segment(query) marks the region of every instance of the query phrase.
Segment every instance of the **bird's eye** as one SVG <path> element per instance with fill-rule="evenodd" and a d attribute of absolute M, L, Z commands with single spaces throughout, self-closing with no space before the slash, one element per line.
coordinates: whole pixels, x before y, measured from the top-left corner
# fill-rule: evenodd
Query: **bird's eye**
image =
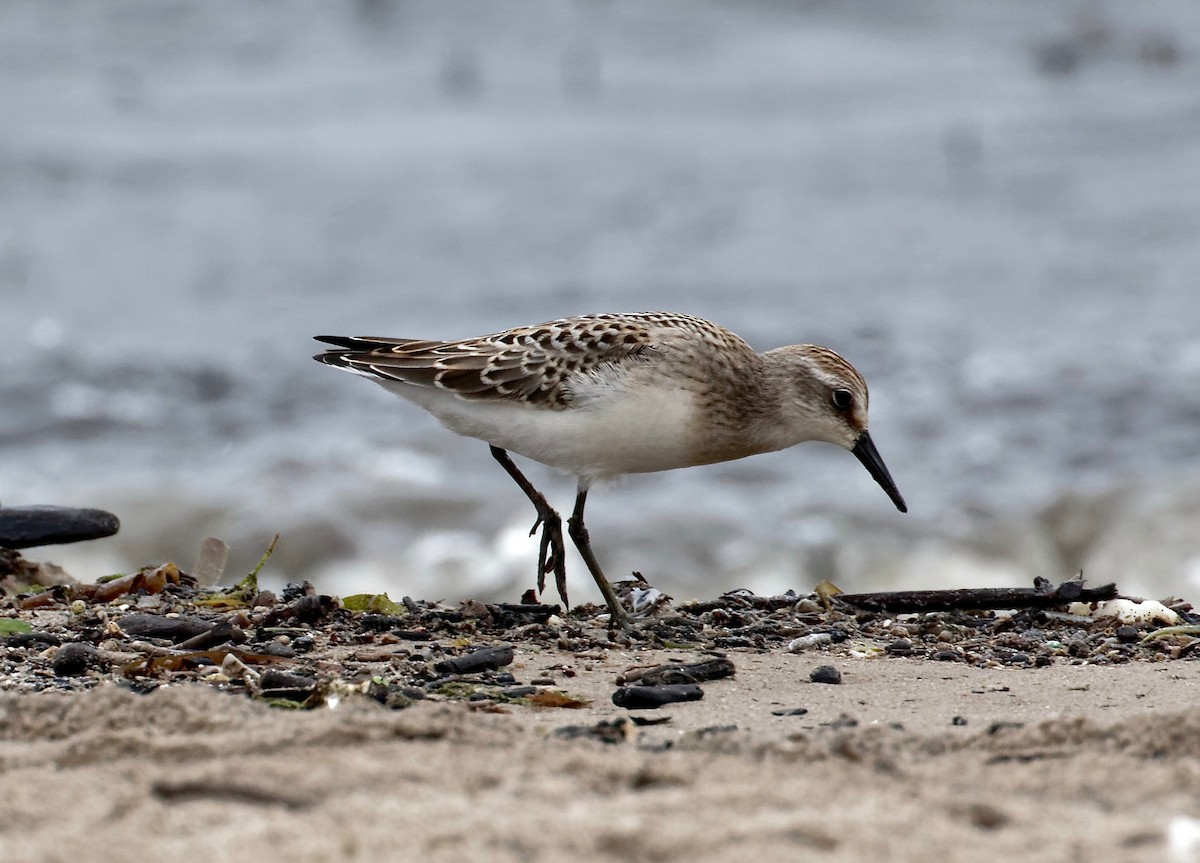
<path fill-rule="evenodd" d="M 853 404 L 853 395 L 850 390 L 838 388 L 832 391 L 831 399 L 834 406 L 840 410 L 849 410 Z"/>

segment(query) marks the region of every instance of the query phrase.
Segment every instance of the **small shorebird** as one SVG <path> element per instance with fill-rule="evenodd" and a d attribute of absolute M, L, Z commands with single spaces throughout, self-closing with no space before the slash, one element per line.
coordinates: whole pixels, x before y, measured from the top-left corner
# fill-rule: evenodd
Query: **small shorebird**
<path fill-rule="evenodd" d="M 805 441 L 826 441 L 852 451 L 903 513 L 908 510 L 867 430 L 868 390 L 862 376 L 836 352 L 816 345 L 793 345 L 759 353 L 731 331 L 700 318 L 668 312 L 577 316 L 458 341 L 318 336 L 319 341 L 338 346 L 313 357 L 320 362 L 361 375 L 427 410 L 454 432 L 488 442 L 492 454 L 532 502 L 538 516 L 530 535 L 541 529 L 537 588 L 543 591 L 545 574 L 553 570 L 559 594 L 566 603 L 565 556 L 561 518 L 510 459 L 508 450 L 576 475 L 579 486 L 567 529 L 608 605 L 612 624 L 628 628 L 626 614 L 591 549 L 583 511 L 592 483 L 626 473 L 651 472 L 720 462 L 787 448 Z"/>

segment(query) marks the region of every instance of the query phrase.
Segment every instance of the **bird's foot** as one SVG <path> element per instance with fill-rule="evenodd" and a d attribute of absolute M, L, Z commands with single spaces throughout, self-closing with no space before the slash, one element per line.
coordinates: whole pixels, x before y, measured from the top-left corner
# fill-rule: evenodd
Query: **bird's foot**
<path fill-rule="evenodd" d="M 537 579 L 537 587 L 539 594 L 545 591 L 545 575 L 553 570 L 555 578 L 555 587 L 564 606 L 569 607 L 567 592 L 565 560 L 565 544 L 563 539 L 562 520 L 558 513 L 547 507 L 538 511 L 538 517 L 528 535 L 532 536 L 541 529 Z"/>

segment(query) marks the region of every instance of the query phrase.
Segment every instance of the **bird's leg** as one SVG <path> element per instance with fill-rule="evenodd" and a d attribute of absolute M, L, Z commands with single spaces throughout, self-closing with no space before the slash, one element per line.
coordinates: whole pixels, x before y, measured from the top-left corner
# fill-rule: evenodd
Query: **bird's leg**
<path fill-rule="evenodd" d="M 573 511 L 568 521 L 568 531 L 602 594 L 610 612 L 610 629 L 620 626 L 626 632 L 632 631 L 627 616 L 614 589 L 603 573 L 590 545 L 589 535 L 584 522 L 584 510 L 586 502 L 587 489 L 579 489 Z"/>
<path fill-rule="evenodd" d="M 562 535 L 562 523 L 560 515 L 549 505 L 545 498 L 520 471 L 504 449 L 490 445 L 491 453 L 524 492 L 535 507 L 538 517 L 529 533 L 531 537 L 541 528 L 537 581 L 537 587 L 539 594 L 545 590 L 545 576 L 550 570 L 554 571 L 556 589 L 564 605 L 569 607 L 566 583 L 565 558 L 565 545 Z"/>

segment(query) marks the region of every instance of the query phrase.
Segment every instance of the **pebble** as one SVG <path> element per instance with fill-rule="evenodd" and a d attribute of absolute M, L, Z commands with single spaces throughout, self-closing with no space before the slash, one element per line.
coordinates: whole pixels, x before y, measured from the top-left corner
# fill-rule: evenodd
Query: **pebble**
<path fill-rule="evenodd" d="M 816 667 L 810 674 L 810 681 L 815 683 L 834 684 L 840 684 L 842 681 L 842 675 L 840 671 L 833 666 L 826 665 Z"/>
<path fill-rule="evenodd" d="M 1140 633 L 1137 627 L 1129 625 L 1122 625 L 1116 629 L 1115 635 L 1120 643 L 1131 643 L 1136 641 L 1140 638 Z"/>
<path fill-rule="evenodd" d="M 502 645 L 491 647 L 482 648 L 462 656 L 448 658 L 435 664 L 434 671 L 440 674 L 468 674 L 488 670 L 496 670 L 513 662 L 514 658 L 514 645 Z"/>
<path fill-rule="evenodd" d="M 0 507 L 0 547 L 18 549 L 90 540 L 110 536 L 117 533 L 120 525 L 116 516 L 104 510 L 53 506 Z"/>
<path fill-rule="evenodd" d="M 695 684 L 674 684 L 659 686 L 631 686 L 618 688 L 611 697 L 614 705 L 631 710 L 640 709 L 655 709 L 669 703 L 699 700 L 703 698 L 703 689 Z"/>
<path fill-rule="evenodd" d="M 536 686 L 528 685 L 526 686 L 517 686 L 501 690 L 501 696 L 512 699 L 523 698 L 537 693 L 538 689 Z"/>
<path fill-rule="evenodd" d="M 833 634 L 828 632 L 815 633 L 799 637 L 793 640 L 787 644 L 786 650 L 790 652 L 798 652 L 809 648 L 827 645 L 834 642 Z"/>
<path fill-rule="evenodd" d="M 77 676 L 83 674 L 96 657 L 96 650 L 92 645 L 79 642 L 72 642 L 62 646 L 55 655 L 52 665 L 55 675 L 62 677 Z"/>
<path fill-rule="evenodd" d="M 302 653 L 313 650 L 316 645 L 316 642 L 313 636 L 309 634 L 304 634 L 293 639 L 291 646 L 295 652 Z"/>

